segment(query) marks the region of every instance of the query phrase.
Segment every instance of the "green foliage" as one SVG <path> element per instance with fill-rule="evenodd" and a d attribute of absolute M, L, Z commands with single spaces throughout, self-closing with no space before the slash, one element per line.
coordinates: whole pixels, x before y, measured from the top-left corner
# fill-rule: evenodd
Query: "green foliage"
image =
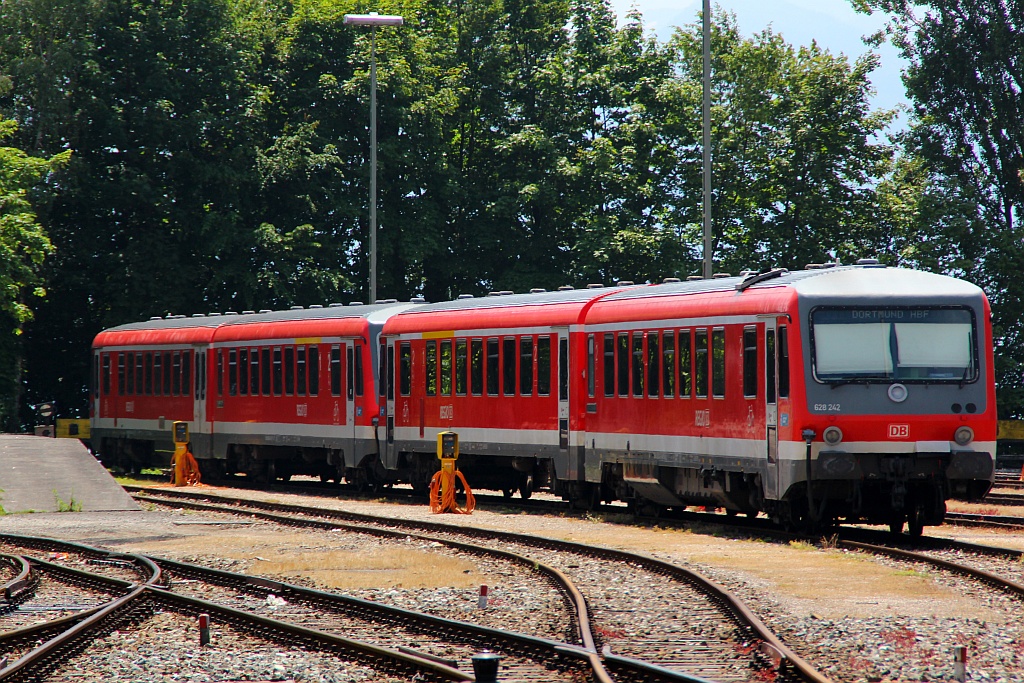
<path fill-rule="evenodd" d="M 57 508 L 57 512 L 82 512 L 82 503 L 74 498 L 73 491 L 71 491 L 68 502 L 66 502 L 61 498 L 56 489 L 52 490 Z"/>

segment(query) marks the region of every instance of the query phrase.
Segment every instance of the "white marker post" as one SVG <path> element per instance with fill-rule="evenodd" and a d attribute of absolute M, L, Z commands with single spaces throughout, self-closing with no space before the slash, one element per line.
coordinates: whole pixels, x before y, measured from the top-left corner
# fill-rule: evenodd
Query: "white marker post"
<path fill-rule="evenodd" d="M 488 587 L 485 585 L 481 585 L 479 594 L 478 603 L 478 609 L 484 609 L 487 607 L 488 597 Z"/>
<path fill-rule="evenodd" d="M 954 658 L 954 675 L 957 681 L 961 683 L 965 683 L 966 679 L 967 651 L 967 646 L 958 646 L 953 648 Z"/>

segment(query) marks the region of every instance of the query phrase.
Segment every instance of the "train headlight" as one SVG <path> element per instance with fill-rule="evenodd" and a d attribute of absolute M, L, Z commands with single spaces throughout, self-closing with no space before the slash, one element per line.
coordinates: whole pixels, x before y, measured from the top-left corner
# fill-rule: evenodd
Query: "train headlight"
<path fill-rule="evenodd" d="M 908 396 L 908 391 L 905 385 L 898 383 L 890 385 L 887 392 L 888 396 L 893 402 L 898 403 L 905 401 Z"/>
<path fill-rule="evenodd" d="M 823 433 L 823 438 L 826 443 L 831 446 L 836 446 L 843 440 L 843 434 L 841 429 L 835 426 L 828 426 Z"/>
<path fill-rule="evenodd" d="M 964 426 L 960 426 L 956 431 L 954 435 L 954 441 L 961 446 L 965 446 L 973 441 L 974 437 L 974 432 L 970 427 Z"/>

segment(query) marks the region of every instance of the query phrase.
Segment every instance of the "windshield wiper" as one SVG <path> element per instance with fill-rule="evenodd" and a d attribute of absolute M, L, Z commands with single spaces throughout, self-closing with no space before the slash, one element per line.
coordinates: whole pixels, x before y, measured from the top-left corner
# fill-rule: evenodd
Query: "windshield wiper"
<path fill-rule="evenodd" d="M 961 389 L 966 385 L 968 376 L 973 368 L 973 362 L 966 367 L 959 383 L 959 388 Z"/>
<path fill-rule="evenodd" d="M 866 387 L 870 384 L 868 379 L 845 379 L 847 380 L 842 380 L 830 382 L 831 387 L 833 390 L 838 387 L 846 385 L 861 384 Z"/>

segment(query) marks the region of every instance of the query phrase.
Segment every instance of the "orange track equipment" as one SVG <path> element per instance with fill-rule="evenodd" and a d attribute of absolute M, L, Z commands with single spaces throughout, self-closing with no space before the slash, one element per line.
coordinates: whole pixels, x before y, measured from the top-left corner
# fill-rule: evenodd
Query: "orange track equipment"
<path fill-rule="evenodd" d="M 458 470 L 449 470 L 443 469 L 435 473 L 430 483 L 430 501 L 431 511 L 436 514 L 447 512 L 459 514 L 471 514 L 475 507 L 475 498 L 462 472 Z M 461 481 L 466 493 L 466 503 L 465 508 L 458 507 L 455 497 L 455 479 L 456 475 Z"/>
<path fill-rule="evenodd" d="M 201 478 L 198 464 L 193 455 L 190 451 L 183 449 L 179 452 L 176 452 L 174 456 L 172 482 L 173 486 L 197 486 L 200 482 Z"/>

